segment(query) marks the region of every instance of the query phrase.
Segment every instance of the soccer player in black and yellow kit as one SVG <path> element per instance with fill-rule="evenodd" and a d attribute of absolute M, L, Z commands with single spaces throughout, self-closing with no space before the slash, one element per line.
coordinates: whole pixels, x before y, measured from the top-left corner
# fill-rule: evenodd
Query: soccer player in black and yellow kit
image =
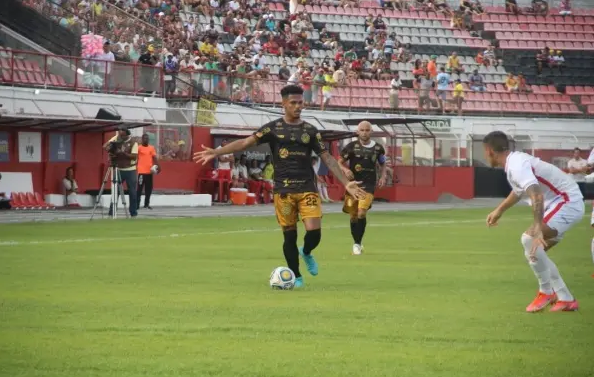
<path fill-rule="evenodd" d="M 348 193 L 354 198 L 363 199 L 366 195 L 356 181 L 349 180 L 345 175 L 338 161 L 327 151 L 320 134 L 314 126 L 300 119 L 303 106 L 303 89 L 298 86 L 288 85 L 281 90 L 282 103 L 285 113 L 283 117 L 266 124 L 249 137 L 232 142 L 221 148 L 215 149 L 204 147 L 203 151 L 194 153 L 194 161 L 205 164 L 216 157 L 244 150 L 254 145 L 266 143 L 270 145 L 274 170 L 274 203 L 277 220 L 282 228 L 284 239 L 283 250 L 288 266 L 297 276 L 295 287 L 301 287 L 305 284 L 299 270 L 299 255 L 301 255 L 311 275 L 318 275 L 318 266 L 311 253 L 321 241 L 321 220 L 322 214 L 320 198 L 317 191 L 315 174 L 311 164 L 312 151 L 318 155 L 337 179 L 345 186 Z M 297 221 L 300 216 L 306 230 L 303 247 L 299 249 L 297 245 Z"/>
<path fill-rule="evenodd" d="M 340 160 L 344 173 L 349 179 L 360 182 L 362 187 L 366 193 L 363 198 L 356 198 L 352 196 L 347 192 L 345 196 L 343 211 L 350 215 L 350 221 L 351 233 L 354 241 L 353 250 L 353 255 L 360 255 L 363 249 L 362 245 L 362 241 L 367 222 L 366 218 L 367 212 L 371 207 L 373 201 L 377 178 L 377 166 L 380 165 L 380 179 L 377 183 L 379 187 L 384 186 L 386 178 L 385 151 L 384 147 L 371 139 L 372 128 L 370 122 L 364 121 L 358 124 L 357 132 L 358 136 L 358 140 L 351 142 L 342 150 Z M 347 162 L 349 166 L 344 166 Z"/>

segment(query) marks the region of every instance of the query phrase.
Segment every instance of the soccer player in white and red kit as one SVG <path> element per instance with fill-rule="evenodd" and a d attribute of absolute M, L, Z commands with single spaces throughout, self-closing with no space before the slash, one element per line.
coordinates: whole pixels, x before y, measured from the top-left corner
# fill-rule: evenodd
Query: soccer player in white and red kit
<path fill-rule="evenodd" d="M 538 312 L 553 304 L 551 311 L 577 311 L 578 304 L 563 280 L 556 265 L 549 257 L 546 252 L 559 242 L 565 233 L 575 224 L 581 221 L 585 212 L 585 206 L 580 189 L 573 179 L 555 166 L 526 153 L 510 151 L 508 136 L 504 133 L 497 130 L 487 135 L 483 140 L 485 156 L 491 166 L 504 168 L 513 192 L 492 212 L 487 217 L 487 226 L 495 226 L 505 211 L 523 199 L 527 199 L 532 207 L 535 222 L 521 235 L 521 240 L 527 260 L 539 283 L 539 291 L 536 297 L 526 308 L 526 312 Z"/>
<path fill-rule="evenodd" d="M 594 148 L 593 148 L 588 158 L 587 163 L 590 168 L 590 173 L 594 172 Z M 591 218 L 591 225 L 594 229 L 594 203 L 593 201 L 593 206 Z M 591 254 L 594 262 L 594 237 L 593 237 L 591 245 Z M 594 277 L 594 274 L 591 276 Z"/>

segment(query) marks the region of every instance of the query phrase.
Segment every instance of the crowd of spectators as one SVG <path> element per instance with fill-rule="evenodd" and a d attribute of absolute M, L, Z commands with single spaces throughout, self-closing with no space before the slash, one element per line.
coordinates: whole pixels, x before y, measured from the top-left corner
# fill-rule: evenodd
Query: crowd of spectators
<path fill-rule="evenodd" d="M 517 15 L 522 14 L 530 14 L 540 16 L 545 16 L 549 14 L 549 3 L 545 0 L 532 0 L 530 6 L 522 8 L 522 7 L 518 5 L 517 0 L 505 0 L 505 7 L 507 12 L 512 13 Z M 571 6 L 571 0 L 561 0 L 559 6 L 559 15 L 572 15 Z"/>
<path fill-rule="evenodd" d="M 311 40 L 312 32 L 316 29 L 308 12 L 283 12 L 287 16 L 280 18 L 276 8 L 260 0 L 22 0 L 26 4 L 55 19 L 62 25 L 81 33 L 92 31 L 108 40 L 106 55 L 112 53 L 116 61 L 140 63 L 144 65 L 161 67 L 164 74 L 164 90 L 167 95 L 185 93 L 190 89 L 200 92 L 204 91 L 238 101 L 258 101 L 264 99 L 265 93 L 263 88 L 271 74 L 278 74 L 279 81 L 301 85 L 304 89 L 306 104 L 324 109 L 330 104 L 336 88 L 346 86 L 355 79 L 389 80 L 390 106 L 398 109 L 398 93 L 402 85 L 400 78 L 392 69 L 391 64 L 412 62 L 411 44 L 403 44 L 395 33 L 391 32 L 381 15 L 368 15 L 364 21 L 365 36 L 363 49 L 346 48 L 339 36 L 323 27 L 318 30 L 319 39 Z M 475 33 L 472 16 L 485 12 L 479 0 L 460 0 L 459 6 L 452 10 L 445 0 L 381 0 L 382 7 L 440 12 L 451 17 L 451 27 Z M 423 80 L 435 81 L 440 72 L 434 55 L 428 60 L 415 60 L 413 66 L 413 86 L 422 98 Z M 467 73 L 471 91 L 485 91 L 484 79 L 477 69 L 466 73 L 455 50 L 443 68 L 448 75 Z M 565 62 L 561 52 L 545 50 L 536 56 L 537 71 L 540 75 L 545 67 L 563 69 Z M 527 13 L 542 14 L 548 12 L 548 3 L 543 0 L 533 0 L 530 7 L 521 10 L 515 0 L 505 0 L 506 10 L 513 13 Z M 475 60 L 477 66 L 494 67 L 502 64 L 493 45 L 478 53 Z M 512 77 L 506 84 L 510 91 L 522 91 L 526 84 L 522 75 Z M 140 78 L 140 86 L 151 92 L 155 84 L 155 76 L 146 75 Z M 312 62 L 310 48 L 332 52 L 320 62 Z M 570 0 L 562 0 L 560 9 L 568 15 L 571 11 Z M 356 8 L 358 1 L 342 0 L 339 6 Z M 303 0 L 302 4 L 324 5 L 322 0 Z M 279 56 L 279 66 L 272 66 L 270 55 Z M 202 16 L 209 20 L 208 25 L 199 21 Z M 215 24 L 214 17 L 220 17 L 222 25 Z M 231 49 L 225 47 L 225 43 L 231 43 Z"/>

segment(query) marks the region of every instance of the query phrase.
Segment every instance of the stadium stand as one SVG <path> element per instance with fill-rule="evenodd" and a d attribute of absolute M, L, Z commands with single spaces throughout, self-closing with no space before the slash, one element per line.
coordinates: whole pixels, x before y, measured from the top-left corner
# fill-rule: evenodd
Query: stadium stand
<path fill-rule="evenodd" d="M 466 12 L 458 11 L 459 2 L 451 0 L 445 9 L 438 1 L 401 1 L 401 7 L 383 7 L 376 1 L 302 2 L 291 15 L 289 3 L 235 0 L 220 2 L 162 1 L 160 7 L 143 0 L 131 5 L 122 1 L 116 6 L 104 1 L 91 2 L 66 0 L 59 4 L 38 0 L 22 0 L 25 4 L 50 17 L 63 26 L 84 34 L 87 26 L 110 42 L 116 59 L 113 76 L 94 80 L 88 67 L 107 63 L 90 63 L 90 59 L 66 58 L 77 70 L 58 70 L 41 55 L 0 49 L 0 64 L 3 84 L 51 86 L 73 90 L 101 90 L 116 93 L 147 92 L 181 100 L 205 93 L 240 102 L 254 102 L 270 105 L 279 103 L 279 89 L 289 81 L 304 84 L 314 92 L 311 105 L 318 107 L 326 94 L 331 92 L 332 98 L 325 109 L 351 109 L 390 112 L 428 112 L 419 108 L 418 79 L 429 69 L 435 77 L 436 67 L 447 66 L 452 82 L 460 78 L 464 89 L 463 111 L 467 114 L 586 116 L 594 113 L 593 90 L 594 76 L 590 73 L 594 59 L 594 10 L 575 7 L 594 4 L 573 1 L 573 5 L 548 4 L 548 10 L 531 9 L 531 1 L 517 1 L 521 13 L 508 12 L 501 1 L 480 6 L 473 1 Z M 144 67 L 134 64 L 149 49 L 156 58 L 154 67 Z M 305 80 L 307 76 L 314 80 L 320 69 L 335 84 L 326 86 Z M 163 70 L 170 54 L 177 63 L 171 71 Z M 153 84 L 146 88 L 146 69 L 153 70 Z M 307 74 L 296 73 L 299 67 L 309 69 Z M 392 89 L 392 79 L 402 85 Z M 573 14 L 561 16 L 568 8 Z"/>

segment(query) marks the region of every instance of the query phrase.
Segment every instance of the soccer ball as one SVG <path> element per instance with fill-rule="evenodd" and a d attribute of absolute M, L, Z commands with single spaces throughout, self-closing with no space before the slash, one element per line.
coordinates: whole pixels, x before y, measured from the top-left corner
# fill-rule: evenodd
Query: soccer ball
<path fill-rule="evenodd" d="M 270 276 L 270 284 L 271 288 L 275 289 L 284 290 L 289 290 L 293 289 L 295 282 L 295 276 L 292 270 L 286 267 L 276 267 L 272 272 Z"/>
<path fill-rule="evenodd" d="M 153 165 L 150 170 L 151 170 L 152 175 L 153 174 L 157 174 L 158 172 L 158 167 L 157 165 Z"/>

